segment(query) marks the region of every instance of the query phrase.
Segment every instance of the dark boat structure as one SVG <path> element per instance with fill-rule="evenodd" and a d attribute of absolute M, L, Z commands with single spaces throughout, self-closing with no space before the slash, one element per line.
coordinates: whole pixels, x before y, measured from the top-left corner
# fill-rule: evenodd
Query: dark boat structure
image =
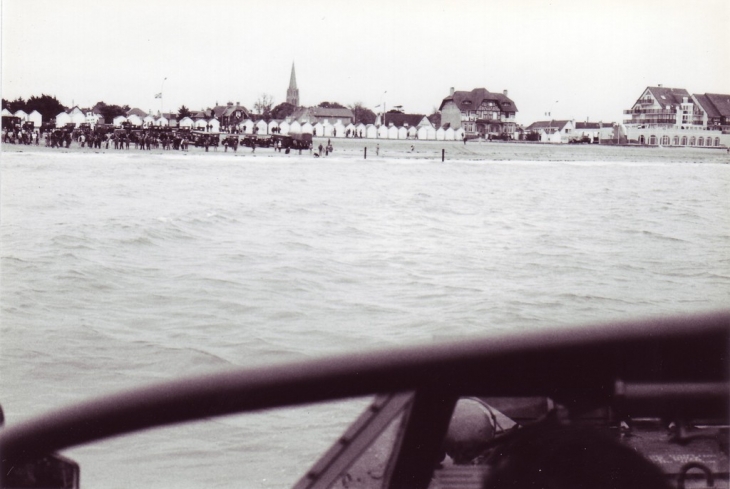
<path fill-rule="evenodd" d="M 0 430 L 0 453 L 2 457 L 1 487 L 79 487 L 79 466 L 57 454 L 60 450 L 131 432 L 209 417 L 369 395 L 375 396 L 371 405 L 312 468 L 304 468 L 295 488 L 546 488 L 728 487 L 728 427 L 730 423 L 730 311 L 705 314 L 534 331 L 341 356 L 264 368 L 238 370 L 153 385 L 74 405 Z"/>

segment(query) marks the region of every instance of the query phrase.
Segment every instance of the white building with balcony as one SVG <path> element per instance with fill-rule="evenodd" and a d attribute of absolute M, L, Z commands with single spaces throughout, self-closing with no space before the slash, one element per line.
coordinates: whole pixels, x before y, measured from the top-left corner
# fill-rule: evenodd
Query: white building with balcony
<path fill-rule="evenodd" d="M 691 94 L 685 89 L 659 86 L 647 87 L 631 108 L 624 111 L 624 115 L 630 117 L 623 120 L 629 142 L 637 144 L 657 146 L 693 146 L 726 147 L 730 145 L 730 95 L 714 94 Z"/>

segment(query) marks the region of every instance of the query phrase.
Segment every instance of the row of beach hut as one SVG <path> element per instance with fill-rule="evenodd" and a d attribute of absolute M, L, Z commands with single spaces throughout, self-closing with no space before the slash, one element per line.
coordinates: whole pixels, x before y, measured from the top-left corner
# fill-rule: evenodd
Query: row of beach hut
<path fill-rule="evenodd" d="M 309 122 L 289 121 L 285 120 L 255 121 L 248 119 L 241 122 L 238 126 L 239 133 L 248 134 L 266 135 L 271 134 L 307 133 L 322 137 L 334 138 L 357 137 L 375 139 L 410 139 L 433 140 L 462 140 L 464 136 L 464 130 L 460 128 L 455 130 L 451 128 L 436 128 L 431 124 L 419 124 L 419 126 L 396 126 L 392 124 L 388 126 L 369 124 L 355 124 L 351 123 L 346 125 L 339 121 L 331 124 L 327 120 L 313 124 Z M 202 119 L 195 121 L 189 118 L 183 118 L 178 123 L 178 127 L 183 128 L 214 132 L 218 132 L 219 126 L 217 119 L 206 120 Z"/>
<path fill-rule="evenodd" d="M 455 129 L 448 127 L 435 128 L 425 117 L 417 126 L 407 126 L 386 125 L 343 123 L 338 121 L 333 124 L 326 120 L 316 123 L 284 120 L 258 121 L 247 119 L 238 124 L 237 128 L 240 133 L 247 134 L 267 135 L 272 134 L 307 133 L 322 137 L 335 138 L 353 137 L 375 139 L 461 140 L 465 137 L 463 128 Z M 112 122 L 115 127 L 121 127 L 123 123 L 128 123 L 134 127 L 167 127 L 171 122 L 163 115 L 156 116 L 148 115 L 143 117 L 136 114 L 125 116 L 117 116 Z M 220 123 L 217 118 L 192 120 L 189 116 L 177 121 L 177 127 L 187 129 L 216 133 L 220 131 Z M 56 127 L 61 127 L 69 123 L 81 124 L 90 122 L 89 115 L 76 108 L 68 112 L 62 112 L 56 116 Z M 4 108 L 3 115 L 14 115 L 24 121 L 33 120 L 38 128 L 41 123 L 41 115 L 36 111 L 28 115 L 22 111 L 12 114 Z"/>
<path fill-rule="evenodd" d="M 19 110 L 14 113 L 11 112 L 7 109 L 2 109 L 2 117 L 18 117 L 21 122 L 34 122 L 34 127 L 40 127 L 42 122 L 42 115 L 36 110 L 34 110 L 29 114 L 22 110 Z"/>

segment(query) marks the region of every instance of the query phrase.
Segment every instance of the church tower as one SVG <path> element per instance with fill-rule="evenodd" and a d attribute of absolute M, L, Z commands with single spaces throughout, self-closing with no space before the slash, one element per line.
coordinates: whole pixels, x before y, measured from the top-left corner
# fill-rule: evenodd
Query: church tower
<path fill-rule="evenodd" d="M 292 67 L 289 87 L 287 91 L 286 102 L 297 107 L 299 106 L 299 91 L 297 87 L 294 63 L 292 63 Z"/>

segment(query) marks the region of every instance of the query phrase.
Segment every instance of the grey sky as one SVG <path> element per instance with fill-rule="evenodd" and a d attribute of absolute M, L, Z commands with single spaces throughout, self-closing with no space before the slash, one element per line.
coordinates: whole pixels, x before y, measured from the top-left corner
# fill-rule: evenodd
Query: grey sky
<path fill-rule="evenodd" d="M 325 100 L 349 104 L 359 101 L 372 108 L 385 101 L 388 108 L 401 104 L 409 112 L 430 113 L 453 87 L 461 91 L 483 86 L 492 91 L 508 90 L 519 110 L 517 121 L 526 125 L 550 111 L 553 117 L 619 121 L 647 85 L 683 87 L 694 93 L 730 93 L 730 0 L 676 1 L 615 0 L 600 2 L 558 0 L 486 1 L 334 1 L 134 0 L 106 1 L 68 0 L 2 0 L 2 97 L 8 99 L 45 93 L 56 95 L 63 104 L 89 106 L 99 101 L 157 110 L 161 102 L 153 96 L 164 88 L 164 110 L 176 110 L 183 104 L 196 109 L 236 100 L 250 108 L 261 93 L 272 94 L 276 103 L 284 102 L 292 60 L 296 65 L 301 104 L 313 105 Z"/>

